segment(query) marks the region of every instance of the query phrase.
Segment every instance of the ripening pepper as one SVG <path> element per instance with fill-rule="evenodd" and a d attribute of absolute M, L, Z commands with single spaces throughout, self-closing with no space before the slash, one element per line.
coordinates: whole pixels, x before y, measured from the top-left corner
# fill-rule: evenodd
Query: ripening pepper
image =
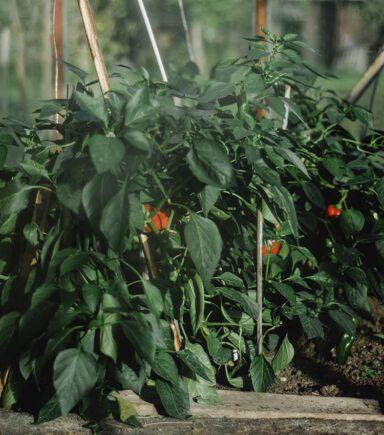
<path fill-rule="evenodd" d="M 338 208 L 333 204 L 329 204 L 327 208 L 327 216 L 333 218 L 339 217 L 341 214 L 343 210 Z"/>
<path fill-rule="evenodd" d="M 274 241 L 270 241 L 272 242 L 268 244 L 264 244 L 262 248 L 262 255 L 265 256 L 270 255 L 268 254 L 275 255 L 279 254 L 282 247 L 282 243 L 280 242 Z"/>
<path fill-rule="evenodd" d="M 165 210 L 160 210 L 153 216 L 152 221 L 153 223 L 159 232 L 160 231 L 167 229 L 169 220 L 169 213 Z M 155 210 L 155 207 L 150 204 L 145 204 L 144 206 L 145 210 L 151 213 Z M 147 224 L 145 227 L 145 231 L 148 232 L 153 232 L 151 225 Z"/>

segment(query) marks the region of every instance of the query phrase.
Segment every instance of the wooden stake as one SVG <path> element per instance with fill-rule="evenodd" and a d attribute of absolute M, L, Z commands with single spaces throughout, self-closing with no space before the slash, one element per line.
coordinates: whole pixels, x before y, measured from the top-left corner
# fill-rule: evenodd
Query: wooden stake
<path fill-rule="evenodd" d="M 384 66 L 384 49 L 370 66 L 359 82 L 355 86 L 351 92 L 347 99 L 351 103 L 355 103 L 359 99 L 382 69 Z"/>
<path fill-rule="evenodd" d="M 93 16 L 89 0 L 78 0 L 78 3 L 80 10 L 90 50 L 94 63 L 97 75 L 99 79 L 102 92 L 105 94 L 110 91 L 110 87 L 109 80 L 105 64 L 99 44 L 95 27 L 94 23 Z"/>
<path fill-rule="evenodd" d="M 255 25 L 256 35 L 262 36 L 264 35 L 262 29 L 267 27 L 268 19 L 268 9 L 267 0 L 256 0 L 256 10 Z"/>
<path fill-rule="evenodd" d="M 259 314 L 257 324 L 257 334 L 258 352 L 260 356 L 263 352 L 263 333 L 262 322 L 263 300 L 263 258 L 262 254 L 263 240 L 263 215 L 260 207 L 257 211 L 257 245 L 256 268 L 257 290 L 257 302 L 259 306 Z"/>

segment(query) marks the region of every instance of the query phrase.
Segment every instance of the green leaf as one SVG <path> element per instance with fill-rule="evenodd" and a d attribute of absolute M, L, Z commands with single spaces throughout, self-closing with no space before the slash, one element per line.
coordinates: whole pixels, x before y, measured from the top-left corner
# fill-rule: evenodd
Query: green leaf
<path fill-rule="evenodd" d="M 88 182 L 83 189 L 81 198 L 84 209 L 90 222 L 94 228 L 98 228 L 99 222 L 103 209 L 111 198 L 116 193 L 117 187 L 117 182 L 115 177 L 111 173 L 107 172 L 107 173 L 98 174 Z"/>
<path fill-rule="evenodd" d="M 138 374 L 130 367 L 126 363 L 121 363 L 121 367 L 115 367 L 114 375 L 116 379 L 120 384 L 123 389 L 128 389 L 133 391 L 137 394 L 140 394 L 142 388 L 146 380 L 147 376 L 143 367 L 142 366 Z"/>
<path fill-rule="evenodd" d="M 302 183 L 302 187 L 306 196 L 312 203 L 318 207 L 323 210 L 325 210 L 326 206 L 324 198 L 320 190 L 314 183 L 310 182 L 304 182 L 306 183 Z"/>
<path fill-rule="evenodd" d="M 228 287 L 216 287 L 216 291 L 218 291 L 221 295 L 230 300 L 238 304 L 243 310 L 247 314 L 254 319 L 258 318 L 259 311 L 259 307 L 256 302 L 247 295 L 248 294 L 243 293 L 239 290 L 235 290 Z"/>
<path fill-rule="evenodd" d="M 223 98 L 234 93 L 235 92 L 235 88 L 233 84 L 221 82 L 213 82 L 206 88 L 203 94 L 199 99 L 200 102 L 204 104 L 205 103 L 219 99 Z"/>
<path fill-rule="evenodd" d="M 137 418 L 137 411 L 135 405 L 128 400 L 118 395 L 114 396 L 114 397 L 118 405 L 119 412 L 118 413 L 118 417 L 120 421 L 127 424 L 132 427 L 142 427 L 142 425 Z"/>
<path fill-rule="evenodd" d="M 294 348 L 288 338 L 288 335 L 286 335 L 278 351 L 274 357 L 272 362 L 272 366 L 275 373 L 280 371 L 290 364 L 293 358 L 295 353 Z"/>
<path fill-rule="evenodd" d="M 285 213 L 287 217 L 290 229 L 291 229 L 292 233 L 295 237 L 298 237 L 298 224 L 295 205 L 291 195 L 287 189 L 283 187 L 271 186 L 270 190 L 273 196 L 273 199 L 276 203 Z"/>
<path fill-rule="evenodd" d="M 49 180 L 49 176 L 48 172 L 44 167 L 44 166 L 33 160 L 28 160 L 21 163 L 20 162 L 20 167 L 23 169 L 26 174 L 31 176 L 34 177 L 41 177 L 45 178 Z"/>
<path fill-rule="evenodd" d="M 231 272 L 225 272 L 220 275 L 214 278 L 224 281 L 227 285 L 239 288 L 244 288 L 244 284 L 243 280 L 236 275 Z"/>
<path fill-rule="evenodd" d="M 340 220 L 340 224 L 342 229 L 344 233 L 347 237 L 359 233 L 363 228 L 365 223 L 365 219 L 363 214 L 359 210 L 349 209 L 341 213 Z"/>
<path fill-rule="evenodd" d="M 261 96 L 264 91 L 265 91 L 266 85 L 264 78 L 260 75 L 252 74 L 248 74 L 250 75 L 247 75 L 244 81 L 244 89 L 248 101 Z"/>
<path fill-rule="evenodd" d="M 95 312 L 99 303 L 101 299 L 101 291 L 100 287 L 96 285 L 91 283 L 86 283 L 82 288 L 82 294 L 84 301 L 90 310 L 91 312 Z"/>
<path fill-rule="evenodd" d="M 23 234 L 26 240 L 34 247 L 36 247 L 39 243 L 39 239 L 40 231 L 39 227 L 36 223 L 32 223 L 24 226 L 23 230 Z"/>
<path fill-rule="evenodd" d="M 356 106 L 351 106 L 352 110 L 356 117 L 358 119 L 365 125 L 372 129 L 374 128 L 373 115 L 372 113 L 365 108 L 361 106 L 358 106 L 354 105 Z"/>
<path fill-rule="evenodd" d="M 17 312 L 10 312 L 5 314 L 0 317 L 0 353 L 3 353 L 6 349 L 8 345 L 11 341 L 16 328 L 17 322 L 21 314 Z"/>
<path fill-rule="evenodd" d="M 58 62 L 60 63 L 67 69 L 73 73 L 83 82 L 84 82 L 88 75 L 88 73 L 81 69 L 61 59 L 59 59 Z"/>
<path fill-rule="evenodd" d="M 208 356 L 205 352 L 201 345 L 195 344 L 187 343 L 184 349 L 176 353 L 177 357 L 183 361 L 183 362 L 195 375 L 199 376 L 214 385 L 216 383 L 215 374 L 215 370 L 211 364 Z"/>
<path fill-rule="evenodd" d="M 118 353 L 118 344 L 114 336 L 114 326 L 120 319 L 120 314 L 109 311 L 117 310 L 121 309 L 120 301 L 111 295 L 107 293 L 103 295 L 102 303 L 103 317 L 103 323 L 100 329 L 100 352 L 110 357 L 116 365 Z"/>
<path fill-rule="evenodd" d="M 63 276 L 67 274 L 80 269 L 83 265 L 87 263 L 89 256 L 88 252 L 76 251 L 78 250 L 70 252 L 71 251 L 66 251 L 69 255 L 63 260 L 60 266 L 60 276 Z"/>
<path fill-rule="evenodd" d="M 57 398 L 59 402 L 62 414 L 65 415 L 93 388 L 96 383 L 98 375 L 97 363 L 93 355 L 85 352 L 78 348 L 70 348 L 59 353 L 55 359 L 53 370 L 53 382 L 56 392 Z"/>
<path fill-rule="evenodd" d="M 218 265 L 220 259 L 222 247 L 222 240 L 218 229 L 215 223 L 207 218 L 202 217 L 192 212 L 190 214 L 190 222 L 185 226 L 184 233 L 187 246 L 193 262 L 199 274 L 205 283 L 209 282 L 213 276 Z"/>
<path fill-rule="evenodd" d="M 62 414 L 60 404 L 57 398 L 56 394 L 54 394 L 39 410 L 37 418 L 35 422 L 37 424 L 39 424 L 53 420 L 61 416 Z"/>
<path fill-rule="evenodd" d="M 151 153 L 152 149 L 152 148 L 147 137 L 142 131 L 136 130 L 128 130 L 124 133 L 124 137 L 129 144 L 130 145 L 142 152 L 147 153 Z"/>
<path fill-rule="evenodd" d="M 180 419 L 184 419 L 188 417 L 190 413 L 189 402 L 189 396 L 188 392 L 184 383 L 180 380 L 176 383 L 170 383 L 160 378 L 156 380 L 156 390 L 159 396 L 163 406 L 168 415 L 172 417 Z"/>
<path fill-rule="evenodd" d="M 384 178 L 382 178 L 377 181 L 375 188 L 378 198 L 380 204 L 383 209 L 384 207 Z"/>
<path fill-rule="evenodd" d="M 57 197 L 60 202 L 66 207 L 71 210 L 76 214 L 80 214 L 81 200 L 81 190 L 79 185 L 75 182 L 70 182 L 57 185 L 56 192 Z"/>
<path fill-rule="evenodd" d="M 152 368 L 155 373 L 163 379 L 171 383 L 172 384 L 176 383 L 176 386 L 179 382 L 179 374 L 178 369 L 174 360 L 170 354 L 161 350 L 157 354 L 152 364 Z"/>
<path fill-rule="evenodd" d="M 124 237 L 129 225 L 129 206 L 127 190 L 127 183 L 125 182 L 119 191 L 114 195 L 103 209 L 100 224 L 100 229 L 109 245 L 114 251 L 120 251 L 124 245 Z"/>
<path fill-rule="evenodd" d="M 220 399 L 216 390 L 212 384 L 208 382 L 203 379 L 199 378 L 197 380 L 188 378 L 184 378 L 184 381 L 188 389 L 190 399 L 202 404 L 207 405 L 214 405 L 220 403 Z"/>
<path fill-rule="evenodd" d="M 317 317 L 312 317 L 305 315 L 299 315 L 300 322 L 302 326 L 304 331 L 309 339 L 312 339 L 317 337 L 324 338 L 324 330 L 322 325 L 320 321 Z"/>
<path fill-rule="evenodd" d="M 219 339 L 211 332 L 207 337 L 207 343 L 208 351 L 212 359 L 216 364 L 221 365 L 225 364 L 232 359 L 232 350 L 226 347 L 223 347 Z"/>
<path fill-rule="evenodd" d="M 18 213 L 24 209 L 28 206 L 29 200 L 30 191 L 36 187 L 25 185 L 17 179 L 5 184 L 7 185 L 0 190 L 0 216 L 6 216 Z"/>
<path fill-rule="evenodd" d="M 103 122 L 104 126 L 108 126 L 108 117 L 107 108 L 103 97 L 97 98 L 75 91 L 74 94 L 76 101 L 79 105 L 80 109 L 92 115 L 96 118 Z"/>
<path fill-rule="evenodd" d="M 218 200 L 221 190 L 222 189 L 214 186 L 207 185 L 207 187 L 206 185 L 201 193 L 200 200 L 200 201 L 203 212 L 206 217 L 207 217 L 210 211 Z"/>
<path fill-rule="evenodd" d="M 118 170 L 125 155 L 125 146 L 118 138 L 99 135 L 95 135 L 90 138 L 89 147 L 90 155 L 93 162 L 98 173 L 101 173 L 109 171 L 114 172 Z"/>
<path fill-rule="evenodd" d="M 294 152 L 289 149 L 285 148 L 275 148 L 279 153 L 285 157 L 285 159 L 289 161 L 300 170 L 303 174 L 309 178 L 310 178 L 308 171 L 304 164 L 298 156 Z"/>
<path fill-rule="evenodd" d="M 128 339 L 134 347 L 135 351 L 139 353 L 146 361 L 152 364 L 155 356 L 155 351 L 156 347 L 155 338 L 152 330 L 149 326 L 142 315 L 136 314 L 137 315 L 132 314 L 130 320 L 125 320 L 122 324 L 122 328 L 124 333 Z"/>
<path fill-rule="evenodd" d="M 234 171 L 228 156 L 223 149 L 222 146 L 212 141 L 200 138 L 199 140 L 194 143 L 193 147 L 189 152 L 186 159 L 190 169 L 195 177 L 201 182 L 212 186 L 221 188 L 229 187 L 234 184 L 235 180 Z"/>
<path fill-rule="evenodd" d="M 265 392 L 271 387 L 274 382 L 275 378 L 274 370 L 270 364 L 263 355 L 259 355 L 254 357 L 250 365 L 249 371 L 254 391 L 257 392 Z"/>
<path fill-rule="evenodd" d="M 356 333 L 356 325 L 353 320 L 352 317 L 340 309 L 333 309 L 328 311 L 329 316 L 340 326 L 342 330 L 346 332 L 348 334 L 354 336 Z"/>
<path fill-rule="evenodd" d="M 159 288 L 157 287 L 150 281 L 143 280 L 144 293 L 146 300 L 146 304 L 152 313 L 159 319 L 164 309 L 163 299 L 162 294 Z"/>

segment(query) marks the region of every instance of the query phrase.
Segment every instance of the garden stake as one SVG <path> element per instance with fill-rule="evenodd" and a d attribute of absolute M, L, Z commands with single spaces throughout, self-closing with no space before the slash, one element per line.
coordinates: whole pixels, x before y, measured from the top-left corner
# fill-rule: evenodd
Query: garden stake
<path fill-rule="evenodd" d="M 263 296 L 263 258 L 262 254 L 263 240 L 263 216 L 261 208 L 257 208 L 257 246 L 256 267 L 257 289 L 257 302 L 259 306 L 259 311 L 257 325 L 257 334 L 258 352 L 260 356 L 263 351 L 263 337 L 262 318 Z"/>
<path fill-rule="evenodd" d="M 263 257 L 262 253 L 263 241 L 263 216 L 261 208 L 257 208 L 257 242 L 256 263 L 255 267 L 256 271 L 257 301 L 259 307 L 259 311 L 257 323 L 257 335 L 258 353 L 260 356 L 263 352 L 263 331 L 262 322 L 263 300 Z M 267 24 L 267 0 L 256 0 L 256 6 L 255 10 L 256 14 L 255 21 L 255 31 L 256 35 L 263 36 L 263 30 Z M 265 117 L 268 112 L 264 109 L 260 109 L 257 114 L 258 119 Z"/>
<path fill-rule="evenodd" d="M 110 86 L 107 71 L 98 40 L 92 12 L 89 0 L 78 0 L 78 3 L 83 21 L 84 26 L 89 46 L 99 80 L 102 92 L 105 98 L 109 98 L 107 94 L 110 90 Z M 150 277 L 153 279 L 158 277 L 158 273 L 153 254 L 150 247 L 148 237 L 144 234 L 139 234 L 139 240 L 144 254 Z M 179 351 L 181 347 L 181 338 L 176 320 L 170 318 L 169 322 L 174 338 L 174 345 L 175 351 Z M 163 70 L 165 77 L 164 81 L 168 81 L 163 67 Z"/>
<path fill-rule="evenodd" d="M 377 57 L 360 80 L 355 86 L 352 90 L 347 99 L 352 104 L 356 102 L 363 94 L 377 75 L 378 75 L 384 66 L 384 49 Z"/>
<path fill-rule="evenodd" d="M 186 38 L 186 42 L 190 61 L 195 63 L 195 59 L 192 46 L 189 30 L 184 7 L 183 0 L 178 0 L 181 18 Z"/>

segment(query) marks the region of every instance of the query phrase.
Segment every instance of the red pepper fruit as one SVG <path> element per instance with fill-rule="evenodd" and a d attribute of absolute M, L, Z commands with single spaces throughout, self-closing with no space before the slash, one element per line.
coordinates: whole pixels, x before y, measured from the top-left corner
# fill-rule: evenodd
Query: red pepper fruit
<path fill-rule="evenodd" d="M 272 241 L 272 243 L 268 244 L 264 244 L 262 248 L 262 255 L 265 256 L 270 255 L 268 254 L 275 255 L 279 254 L 282 247 L 282 243 L 280 242 Z"/>
<path fill-rule="evenodd" d="M 169 215 L 168 211 L 160 210 L 153 216 L 152 221 L 153 223 L 159 232 L 160 231 L 167 229 L 169 220 Z M 149 213 L 152 213 L 155 209 L 156 208 L 149 204 L 145 204 L 144 207 Z M 153 232 L 152 228 L 148 223 L 145 227 L 145 231 L 148 232 Z"/>
<path fill-rule="evenodd" d="M 327 216 L 330 217 L 339 217 L 342 212 L 342 209 L 338 209 L 335 205 L 331 204 L 327 206 Z"/>

